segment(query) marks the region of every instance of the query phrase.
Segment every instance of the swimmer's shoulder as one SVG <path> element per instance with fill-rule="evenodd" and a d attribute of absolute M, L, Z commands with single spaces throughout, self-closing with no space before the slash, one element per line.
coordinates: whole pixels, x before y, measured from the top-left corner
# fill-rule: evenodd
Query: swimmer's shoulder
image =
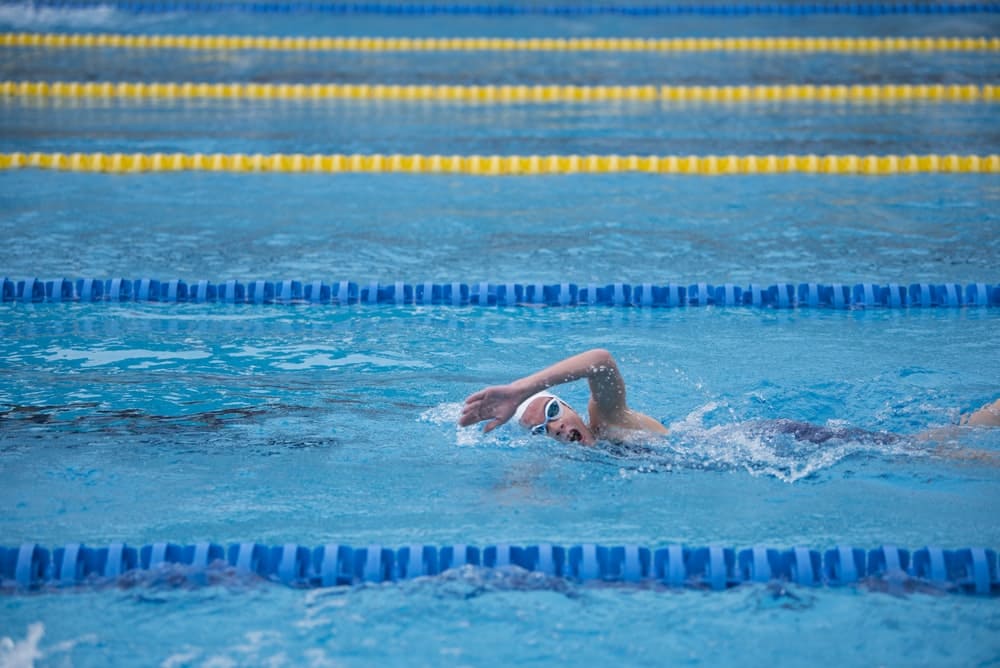
<path fill-rule="evenodd" d="M 614 443 L 626 443 L 647 440 L 649 436 L 659 436 L 666 435 L 670 432 L 662 423 L 644 414 L 630 410 L 624 418 L 613 422 L 601 421 L 595 425 L 591 423 L 595 434 L 598 438 Z"/>

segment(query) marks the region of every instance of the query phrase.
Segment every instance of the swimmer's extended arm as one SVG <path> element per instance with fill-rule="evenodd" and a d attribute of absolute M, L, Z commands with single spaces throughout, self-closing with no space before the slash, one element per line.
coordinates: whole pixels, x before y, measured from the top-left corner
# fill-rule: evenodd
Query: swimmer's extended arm
<path fill-rule="evenodd" d="M 487 433 L 511 419 L 520 403 L 537 392 L 562 384 L 586 378 L 590 386 L 592 403 L 604 419 L 610 420 L 627 410 L 625 384 L 614 359 L 608 351 L 603 349 L 594 349 L 568 358 L 542 370 L 506 385 L 488 387 L 467 397 L 459 423 L 463 427 L 487 420 L 492 420 L 483 428 Z"/>

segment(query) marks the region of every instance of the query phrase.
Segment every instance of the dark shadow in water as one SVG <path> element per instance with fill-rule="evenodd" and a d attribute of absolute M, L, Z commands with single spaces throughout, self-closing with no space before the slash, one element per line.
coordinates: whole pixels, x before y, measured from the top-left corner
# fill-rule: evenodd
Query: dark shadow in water
<path fill-rule="evenodd" d="M 0 429 L 5 439 L 16 439 L 19 429 L 23 430 L 21 436 L 39 438 L 38 425 L 45 425 L 45 434 L 120 436 L 139 441 L 159 442 L 164 437 L 173 437 L 178 440 L 202 439 L 200 443 L 217 441 L 212 436 L 221 434 L 229 427 L 252 427 L 283 419 L 304 419 L 315 418 L 317 407 L 272 403 L 257 407 L 234 407 L 177 415 L 157 415 L 137 409 L 110 410 L 97 408 L 97 403 L 75 403 L 63 406 L 5 406 L 0 412 Z M 295 430 L 278 431 L 267 436 L 241 439 L 241 444 L 287 448 L 328 447 L 340 444 L 338 439 L 327 435 L 303 434 Z M 64 444 L 71 445 L 74 440 L 65 440 Z"/>

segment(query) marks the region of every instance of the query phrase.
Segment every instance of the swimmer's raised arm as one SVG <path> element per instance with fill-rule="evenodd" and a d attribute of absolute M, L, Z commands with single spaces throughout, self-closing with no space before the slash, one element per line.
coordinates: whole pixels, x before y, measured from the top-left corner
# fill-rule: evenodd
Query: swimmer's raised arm
<path fill-rule="evenodd" d="M 587 379 L 591 390 L 590 412 L 609 422 L 615 422 L 617 417 L 627 410 L 625 384 L 614 358 L 606 349 L 594 349 L 565 359 L 542 370 L 506 385 L 488 387 L 467 397 L 458 423 L 463 427 L 490 419 L 483 431 L 489 432 L 505 423 L 513 417 L 520 403 L 537 392 L 559 385 L 582 379 Z"/>

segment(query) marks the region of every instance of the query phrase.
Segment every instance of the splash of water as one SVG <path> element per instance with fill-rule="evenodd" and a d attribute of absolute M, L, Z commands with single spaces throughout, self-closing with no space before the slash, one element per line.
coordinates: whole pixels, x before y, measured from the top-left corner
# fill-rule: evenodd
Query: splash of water
<path fill-rule="evenodd" d="M 34 666 L 36 660 L 44 658 L 44 654 L 41 650 L 40 643 L 45 631 L 44 623 L 36 622 L 29 625 L 26 637 L 22 640 L 15 640 L 9 637 L 0 637 L 0 665 L 9 668 L 30 668 Z"/>
<path fill-rule="evenodd" d="M 907 440 L 894 435 L 866 432 L 849 428 L 842 424 L 833 422 L 820 426 L 784 421 L 744 421 L 705 426 L 704 417 L 719 407 L 711 401 L 670 425 L 671 435 L 666 446 L 679 465 L 687 465 L 697 468 L 714 468 L 743 470 L 755 476 L 771 476 L 791 484 L 833 466 L 848 457 L 862 453 L 912 456 L 920 453 Z"/>
<path fill-rule="evenodd" d="M 532 441 L 523 434 L 517 434 L 512 430 L 506 427 L 499 428 L 489 433 L 483 433 L 481 425 L 472 425 L 468 427 L 458 427 L 458 420 L 462 411 L 463 404 L 458 402 L 446 402 L 431 408 L 420 414 L 418 421 L 441 427 L 446 430 L 454 429 L 455 444 L 462 447 L 491 446 L 513 447 L 528 445 Z"/>
<path fill-rule="evenodd" d="M 641 434 L 624 444 L 603 444 L 596 450 L 582 450 L 578 445 L 545 443 L 559 448 L 563 457 L 619 466 L 627 459 L 629 469 L 639 473 L 671 471 L 678 469 L 711 470 L 742 470 L 754 476 L 770 476 L 789 483 L 800 481 L 832 467 L 846 458 L 860 454 L 883 456 L 924 456 L 927 451 L 915 447 L 913 443 L 897 436 L 854 429 L 833 420 L 822 426 L 778 420 L 738 421 L 730 408 L 715 401 L 709 401 L 669 425 L 670 434 L 664 437 Z M 453 430 L 456 446 L 477 446 L 530 447 L 539 441 L 502 429 L 484 435 L 478 426 L 463 428 L 456 426 L 463 406 L 459 403 L 444 403 L 422 412 L 420 421 Z M 722 424 L 706 424 L 709 416 L 721 410 L 727 411 L 733 420 Z"/>

